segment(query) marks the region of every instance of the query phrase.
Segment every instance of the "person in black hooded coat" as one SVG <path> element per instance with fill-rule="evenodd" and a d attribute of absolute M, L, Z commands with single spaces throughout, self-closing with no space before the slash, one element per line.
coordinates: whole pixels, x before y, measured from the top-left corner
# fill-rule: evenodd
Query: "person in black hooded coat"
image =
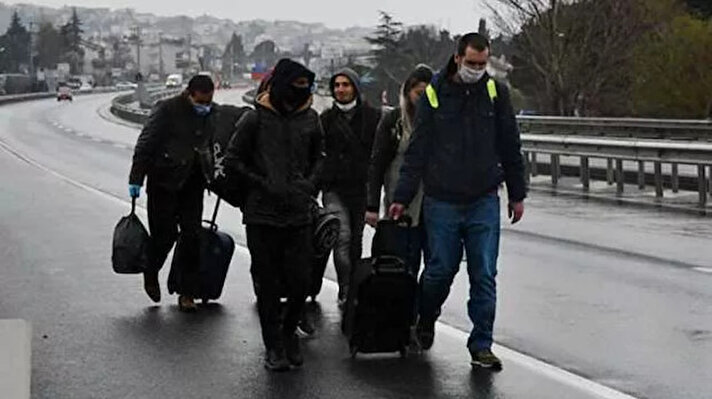
<path fill-rule="evenodd" d="M 302 314 L 310 281 L 312 256 L 313 228 L 312 198 L 316 193 L 316 184 L 323 156 L 323 134 L 318 115 L 311 107 L 314 73 L 300 64 L 284 58 L 275 67 L 268 90 L 256 97 L 256 108 L 247 112 L 236 125 L 236 131 L 229 146 L 225 161 L 227 173 L 236 175 L 248 184 L 246 200 L 242 210 L 252 264 L 251 271 L 257 297 L 258 310 L 266 352 L 265 367 L 274 371 L 283 371 L 302 364 L 303 360 L 295 332 Z M 280 297 L 286 287 L 287 307 L 285 316 L 281 317 Z"/>

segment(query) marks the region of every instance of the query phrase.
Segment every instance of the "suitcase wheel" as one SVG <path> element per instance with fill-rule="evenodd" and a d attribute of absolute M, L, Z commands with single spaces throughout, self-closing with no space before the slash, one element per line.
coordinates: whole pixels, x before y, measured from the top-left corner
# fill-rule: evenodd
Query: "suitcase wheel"
<path fill-rule="evenodd" d="M 202 298 L 201 301 L 202 299 L 202 304 L 205 305 L 207 305 L 209 303 L 210 299 L 206 298 Z"/>
<path fill-rule="evenodd" d="M 352 359 L 356 359 L 358 352 L 358 347 L 352 346 L 350 349 Z"/>
<path fill-rule="evenodd" d="M 408 349 L 404 347 L 405 348 L 401 348 L 399 351 L 401 359 L 406 359 L 408 356 Z"/>

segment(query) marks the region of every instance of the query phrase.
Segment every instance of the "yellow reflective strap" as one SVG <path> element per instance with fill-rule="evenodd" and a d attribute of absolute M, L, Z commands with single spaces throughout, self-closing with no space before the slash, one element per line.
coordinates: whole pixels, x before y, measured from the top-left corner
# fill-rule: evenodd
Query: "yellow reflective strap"
<path fill-rule="evenodd" d="M 496 83 L 494 79 L 489 79 L 487 83 L 487 88 L 489 96 L 491 101 L 494 102 L 497 97 L 497 92 Z"/>
<path fill-rule="evenodd" d="M 429 84 L 426 88 L 426 95 L 430 104 L 433 109 L 437 109 L 439 107 L 439 103 L 436 90 L 435 89 L 432 85 L 433 84 Z"/>

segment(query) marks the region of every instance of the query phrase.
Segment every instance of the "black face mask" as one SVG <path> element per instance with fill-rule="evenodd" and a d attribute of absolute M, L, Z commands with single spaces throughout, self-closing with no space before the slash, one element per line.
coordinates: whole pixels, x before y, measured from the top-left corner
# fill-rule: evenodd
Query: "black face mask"
<path fill-rule="evenodd" d="M 307 102 L 311 95 L 311 91 L 309 87 L 304 88 L 296 87 L 290 84 L 284 86 L 278 85 L 273 86 L 270 91 L 270 98 L 276 100 L 272 103 L 280 113 L 284 115 L 290 114 Z"/>
<path fill-rule="evenodd" d="M 297 87 L 290 85 L 285 97 L 285 103 L 289 105 L 291 108 L 295 109 L 305 104 L 308 100 L 311 95 L 311 91 L 309 87 Z"/>

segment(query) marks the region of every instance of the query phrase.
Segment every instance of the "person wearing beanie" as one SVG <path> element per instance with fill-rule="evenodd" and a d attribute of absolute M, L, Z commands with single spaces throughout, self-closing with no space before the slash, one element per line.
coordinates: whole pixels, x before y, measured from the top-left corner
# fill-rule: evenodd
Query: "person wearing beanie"
<path fill-rule="evenodd" d="M 182 277 L 174 290 L 179 294 L 178 303 L 180 310 L 190 312 L 198 310 L 193 299 L 198 295 L 198 274 L 201 222 L 203 210 L 203 194 L 206 187 L 212 180 L 214 169 L 214 153 L 211 144 L 215 131 L 215 105 L 212 100 L 215 87 L 210 77 L 196 74 L 189 82 L 186 91 L 158 104 L 140 134 L 134 149 L 133 160 L 129 178 L 129 196 L 139 197 L 145 178 L 147 187 L 147 206 L 149 227 L 151 234 L 149 248 L 150 269 L 144 273 L 144 289 L 153 302 L 160 302 L 161 296 L 158 274 L 180 233 L 181 238 L 175 250 L 176 256 L 180 261 L 174 264 Z"/>
<path fill-rule="evenodd" d="M 256 99 L 256 108 L 247 112 L 238 122 L 224 161 L 227 173 L 236 175 L 235 181 L 247 182 L 246 200 L 242 210 L 247 237 L 247 245 L 251 255 L 251 273 L 255 290 L 263 340 L 266 349 L 265 368 L 274 371 L 285 371 L 302 365 L 303 361 L 296 329 L 302 315 L 311 277 L 313 234 L 313 220 L 312 197 L 317 194 L 317 182 L 323 158 L 323 134 L 318 114 L 311 108 L 314 73 L 302 65 L 288 59 L 281 59 L 276 66 L 268 86 Z M 282 315 L 280 298 L 285 291 L 287 296 L 286 312 Z"/>
<path fill-rule="evenodd" d="M 412 134 L 417 103 L 433 77 L 433 72 L 430 67 L 421 64 L 414 69 L 402 85 L 400 97 L 400 106 L 384 115 L 378 126 L 372 152 L 368 175 L 366 223 L 375 228 L 379 218 L 382 186 L 385 188 L 385 194 L 384 205 L 387 210 L 393 201 L 393 196 L 405 154 Z M 410 232 L 410 252 L 406 264 L 411 273 L 417 278 L 422 258 L 427 262 L 428 249 L 426 232 L 422 220 L 422 206 L 423 192 L 422 184 L 406 212 L 412 221 Z"/>
<path fill-rule="evenodd" d="M 366 209 L 366 185 L 369 162 L 376 128 L 380 118 L 380 111 L 367 104 L 362 98 L 359 76 L 353 70 L 346 68 L 333 75 L 330 81 L 330 88 L 334 101 L 332 107 L 321 114 L 321 119 L 324 130 L 327 157 L 321 183 L 324 204 L 328 211 L 337 215 L 340 221 L 340 232 L 334 252 L 334 259 L 339 287 L 338 300 L 340 308 L 344 307 L 347 296 L 353 265 L 361 259 L 364 222 L 363 216 Z"/>

